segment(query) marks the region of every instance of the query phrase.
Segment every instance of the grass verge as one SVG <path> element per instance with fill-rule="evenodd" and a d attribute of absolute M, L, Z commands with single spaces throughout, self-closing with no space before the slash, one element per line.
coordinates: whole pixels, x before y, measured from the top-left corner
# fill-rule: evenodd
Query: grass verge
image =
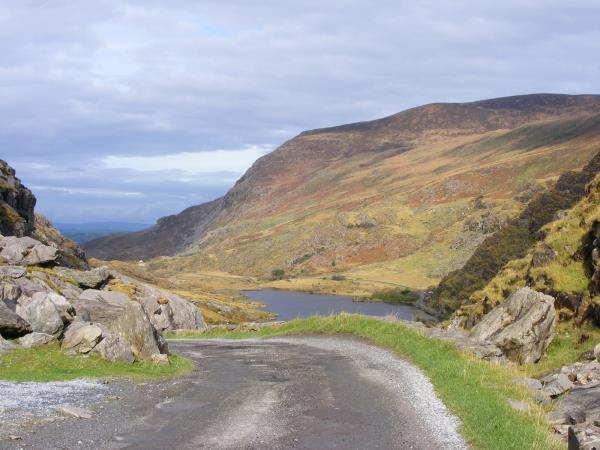
<path fill-rule="evenodd" d="M 417 331 L 400 324 L 389 323 L 359 315 L 342 314 L 336 316 L 318 317 L 296 320 L 277 326 L 264 328 L 256 332 L 228 332 L 216 330 L 203 334 L 186 334 L 175 336 L 179 338 L 241 338 L 280 335 L 316 333 L 335 334 L 346 334 L 368 339 L 374 344 L 394 351 L 418 366 L 431 381 L 438 396 L 461 421 L 461 432 L 472 447 L 478 449 L 557 449 L 566 447 L 551 436 L 548 425 L 544 418 L 544 411 L 531 403 L 531 410 L 526 413 L 514 410 L 507 402 L 508 398 L 530 402 L 530 393 L 524 388 L 514 383 L 513 379 L 525 374 L 515 367 L 498 366 L 475 358 L 459 351 L 450 343 L 427 337 Z"/>
<path fill-rule="evenodd" d="M 138 380 L 159 378 L 176 376 L 191 372 L 193 365 L 192 361 L 174 354 L 170 355 L 170 365 L 157 365 L 151 362 L 138 362 L 131 364 L 120 362 L 109 362 L 98 357 L 88 356 L 66 356 L 56 344 L 28 349 L 18 349 L 10 351 L 0 356 L 0 379 L 19 382 L 30 381 L 40 382 L 69 380 L 79 378 L 122 377 Z"/>

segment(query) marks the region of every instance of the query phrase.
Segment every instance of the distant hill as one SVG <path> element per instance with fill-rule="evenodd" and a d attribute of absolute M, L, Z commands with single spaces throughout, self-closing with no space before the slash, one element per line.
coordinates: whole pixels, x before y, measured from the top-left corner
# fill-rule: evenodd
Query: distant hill
<path fill-rule="evenodd" d="M 104 259 L 146 259 L 158 256 L 178 256 L 168 263 L 169 269 L 216 269 L 236 274 L 266 276 L 278 268 L 296 277 L 341 271 L 353 278 L 382 280 L 422 288 L 438 282 L 444 275 L 463 266 L 480 243 L 521 212 L 530 198 L 553 184 L 561 173 L 583 167 L 600 149 L 600 96 L 586 95 L 533 94 L 466 103 L 437 103 L 413 108 L 382 119 L 304 132 L 257 161 L 224 197 L 161 219 L 147 230 L 104 237 L 85 243 L 87 254 Z"/>
<path fill-rule="evenodd" d="M 147 224 L 123 222 L 87 222 L 85 223 L 55 223 L 55 227 L 65 236 L 81 244 L 91 240 L 118 233 L 127 233 L 139 231 L 150 227 L 152 224 Z"/>

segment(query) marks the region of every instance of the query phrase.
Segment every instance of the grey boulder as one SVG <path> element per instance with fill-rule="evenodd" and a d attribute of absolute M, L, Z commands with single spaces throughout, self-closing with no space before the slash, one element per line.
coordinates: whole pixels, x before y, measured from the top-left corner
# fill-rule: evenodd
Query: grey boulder
<path fill-rule="evenodd" d="M 30 237 L 20 237 L 11 236 L 0 239 L 0 258 L 9 264 L 14 265 L 41 265 L 53 262 L 60 256 L 57 248 L 53 246 L 48 246 Z"/>
<path fill-rule="evenodd" d="M 93 350 L 94 348 L 102 338 L 102 329 L 97 325 L 77 321 L 74 322 L 66 329 L 62 343 L 62 348 L 66 350 L 70 350 L 85 354 Z"/>
<path fill-rule="evenodd" d="M 0 335 L 10 339 L 20 337 L 32 332 L 33 331 L 31 325 L 7 306 L 4 302 L 0 301 Z"/>
<path fill-rule="evenodd" d="M 38 292 L 33 295 L 31 302 L 21 309 L 22 316 L 31 326 L 33 331 L 47 334 L 55 336 L 60 336 L 65 328 L 73 319 L 73 308 L 66 299 L 62 296 L 53 292 Z"/>
<path fill-rule="evenodd" d="M 547 349 L 554 336 L 556 321 L 556 312 L 554 306 L 554 298 L 526 287 L 518 290 L 514 293 L 503 303 L 499 305 L 491 311 L 472 329 L 471 337 L 481 342 L 490 342 L 497 346 L 509 360 L 521 364 L 537 362 Z"/>
<path fill-rule="evenodd" d="M 19 343 L 22 347 L 26 348 L 30 348 L 34 347 L 48 344 L 56 341 L 56 337 L 54 336 L 43 333 L 34 332 L 24 336 L 19 339 Z"/>
<path fill-rule="evenodd" d="M 85 320 L 100 323 L 113 333 L 117 334 L 124 340 L 128 342 L 131 350 L 137 359 L 149 360 L 152 354 L 166 352 L 166 346 L 162 346 L 162 341 L 144 308 L 136 301 L 131 300 L 127 295 L 118 292 L 94 290 L 85 290 L 75 304 L 78 316 Z"/>
<path fill-rule="evenodd" d="M 86 271 L 74 270 L 76 269 L 60 268 L 56 269 L 57 273 L 63 276 L 68 277 L 75 281 L 81 288 L 88 289 L 98 289 L 105 285 L 106 283 L 111 277 L 109 270 L 105 267 L 101 267 Z"/>
<path fill-rule="evenodd" d="M 113 362 L 126 362 L 132 364 L 135 360 L 135 356 L 131 348 L 130 344 L 118 335 L 116 334 L 110 333 L 103 337 L 103 338 L 97 346 L 92 350 L 91 354 L 99 356 L 104 359 Z"/>

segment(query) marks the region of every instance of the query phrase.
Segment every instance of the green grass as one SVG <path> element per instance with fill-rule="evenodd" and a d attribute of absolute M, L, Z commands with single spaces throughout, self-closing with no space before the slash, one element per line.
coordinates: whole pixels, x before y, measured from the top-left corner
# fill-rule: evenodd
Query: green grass
<path fill-rule="evenodd" d="M 292 321 L 281 325 L 264 328 L 256 332 L 232 333 L 216 330 L 203 334 L 178 335 L 177 338 L 214 338 L 218 337 L 241 338 L 287 334 L 305 334 L 309 333 L 346 334 L 365 338 L 376 345 L 393 350 L 419 367 L 431 381 L 439 397 L 462 422 L 461 432 L 474 449 L 558 449 L 566 446 L 552 438 L 542 410 L 533 404 L 530 413 L 517 412 L 506 403 L 508 398 L 530 402 L 530 392 L 511 381 L 525 374 L 515 367 L 495 365 L 475 358 L 459 351 L 450 343 L 427 337 L 417 331 L 399 324 L 389 323 L 365 316 L 342 314 L 336 316 L 311 318 Z"/>
<path fill-rule="evenodd" d="M 588 351 L 592 351 L 594 347 L 600 340 L 600 329 L 588 324 L 584 324 L 577 328 L 567 323 L 559 324 L 558 332 L 549 347 L 546 355 L 536 364 L 529 364 L 522 367 L 530 376 L 541 376 L 557 368 L 576 362 L 581 354 Z"/>
<path fill-rule="evenodd" d="M 193 365 L 192 361 L 174 354 L 170 355 L 170 365 L 157 365 L 151 362 L 138 362 L 131 364 L 120 362 L 109 362 L 98 357 L 78 356 L 66 356 L 56 344 L 28 349 L 19 349 L 10 351 L 0 356 L 0 379 L 19 382 L 30 381 L 44 382 L 51 381 L 61 381 L 79 378 L 124 377 L 136 380 L 169 377 L 180 375 L 191 372 Z"/>

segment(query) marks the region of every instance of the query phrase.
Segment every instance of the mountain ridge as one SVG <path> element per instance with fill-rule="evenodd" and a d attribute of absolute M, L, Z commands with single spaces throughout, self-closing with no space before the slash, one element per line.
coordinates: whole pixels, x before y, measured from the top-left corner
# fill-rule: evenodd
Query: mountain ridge
<path fill-rule="evenodd" d="M 420 250 L 434 231 L 428 224 L 403 234 L 398 218 L 376 218 L 374 226 L 351 225 L 347 216 L 371 214 L 367 211 L 374 203 L 377 216 L 384 209 L 390 214 L 402 207 L 412 208 L 410 214 L 419 216 L 423 207 L 436 208 L 479 195 L 488 196 L 493 208 L 500 209 L 527 171 L 526 162 L 533 167 L 533 181 L 545 182 L 557 177 L 564 169 L 579 168 L 591 158 L 600 142 L 600 133 L 594 118 L 587 128 L 568 127 L 600 114 L 600 95 L 533 94 L 465 103 L 432 104 L 410 109 L 378 120 L 306 131 L 284 143 L 273 152 L 258 159 L 225 196 L 207 203 L 190 207 L 179 214 L 160 219 L 152 228 L 140 232 L 108 237 L 86 243 L 88 254 L 104 259 L 145 259 L 159 256 L 198 255 L 196 263 L 236 273 L 267 274 L 276 264 L 289 270 L 322 271 L 335 262 L 337 270 L 406 257 Z M 506 134 L 525 126 L 533 127 L 522 132 L 529 140 Z M 274 258 L 260 258 L 258 253 L 266 251 Z M 565 153 L 564 148 L 569 144 L 577 150 Z M 511 208 L 521 207 L 510 199 Z M 434 281 L 440 275 L 427 276 Z"/>

